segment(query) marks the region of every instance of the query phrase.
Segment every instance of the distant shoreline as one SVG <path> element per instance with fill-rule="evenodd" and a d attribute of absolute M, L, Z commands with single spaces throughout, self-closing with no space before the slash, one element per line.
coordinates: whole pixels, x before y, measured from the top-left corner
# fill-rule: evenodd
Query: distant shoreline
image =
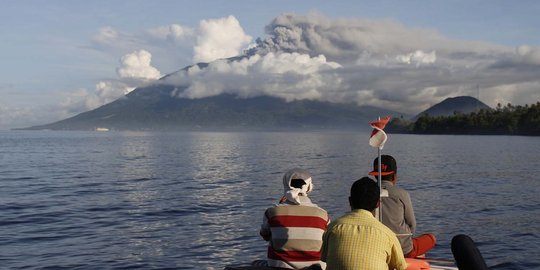
<path fill-rule="evenodd" d="M 432 116 L 425 114 L 419 117 L 415 121 L 398 118 L 392 120 L 386 130 L 391 133 L 422 134 L 461 135 L 507 135 L 530 136 L 540 136 L 540 101 L 535 104 L 522 106 L 514 106 L 510 104 L 503 106 L 499 103 L 496 109 L 492 110 L 482 109 L 476 112 L 468 113 L 456 113 L 450 116 Z"/>

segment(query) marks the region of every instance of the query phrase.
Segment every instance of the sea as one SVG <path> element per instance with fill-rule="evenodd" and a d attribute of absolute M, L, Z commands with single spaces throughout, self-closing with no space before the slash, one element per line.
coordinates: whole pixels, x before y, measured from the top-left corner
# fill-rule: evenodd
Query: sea
<path fill-rule="evenodd" d="M 314 191 L 309 196 L 335 219 L 350 210 L 347 201 L 351 184 L 369 172 L 378 150 L 369 146 L 369 131 L 265 132 L 158 132 L 0 131 L 0 269 L 223 269 L 228 265 L 248 264 L 253 260 L 266 258 L 266 243 L 258 234 L 264 211 L 278 201 L 283 192 L 282 177 L 285 171 L 295 167 L 304 168 L 313 174 Z M 427 254 L 428 258 L 453 259 L 450 247 L 452 237 L 464 233 L 473 239 L 490 269 L 540 269 L 540 137 L 503 136 L 417 135 L 390 134 L 381 153 L 393 155 L 398 162 L 398 185 L 410 191 L 418 225 L 417 233 L 432 232 L 438 237 L 437 246 Z"/>

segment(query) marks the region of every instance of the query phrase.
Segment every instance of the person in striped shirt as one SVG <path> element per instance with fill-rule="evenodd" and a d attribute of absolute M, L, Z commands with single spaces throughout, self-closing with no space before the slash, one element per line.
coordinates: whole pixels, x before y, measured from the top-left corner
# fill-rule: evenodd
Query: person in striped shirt
<path fill-rule="evenodd" d="M 263 261 L 255 261 L 252 265 L 297 269 L 318 265 L 325 270 L 325 265 L 320 259 L 320 252 L 322 244 L 322 236 L 330 222 L 328 214 L 325 210 L 312 203 L 307 194 L 313 190 L 312 176 L 308 171 L 299 168 L 295 168 L 286 172 L 283 177 L 284 195 L 278 204 L 265 210 L 260 232 L 260 234 L 264 240 L 268 241 L 267 259 Z"/>
<path fill-rule="evenodd" d="M 374 217 L 374 210 L 379 204 L 380 191 L 377 183 L 368 177 L 363 177 L 353 183 L 350 193 L 349 202 L 352 210 L 341 217 L 334 221 L 328 226 L 328 230 L 324 233 L 321 259 L 327 263 L 327 270 L 374 270 L 391 269 L 404 270 L 408 266 L 404 257 L 399 241 L 393 232 Z"/>

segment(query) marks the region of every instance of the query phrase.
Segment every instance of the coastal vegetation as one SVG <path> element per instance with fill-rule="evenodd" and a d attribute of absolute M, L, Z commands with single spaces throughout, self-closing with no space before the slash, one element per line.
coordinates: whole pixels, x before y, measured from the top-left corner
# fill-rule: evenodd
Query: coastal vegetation
<path fill-rule="evenodd" d="M 456 112 L 452 115 L 448 116 L 431 116 L 427 113 L 420 116 L 414 121 L 398 118 L 391 121 L 388 128 L 388 132 L 401 133 L 424 134 L 474 134 L 497 135 L 525 135 L 540 136 L 540 101 L 535 104 L 520 106 L 522 105 L 515 106 L 509 103 L 504 106 L 499 103 L 495 109 L 481 109 L 475 112 L 467 113 Z"/>

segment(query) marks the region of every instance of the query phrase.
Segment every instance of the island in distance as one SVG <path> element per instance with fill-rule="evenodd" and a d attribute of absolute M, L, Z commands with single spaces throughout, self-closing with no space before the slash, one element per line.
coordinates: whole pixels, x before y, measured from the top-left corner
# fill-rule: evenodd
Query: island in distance
<path fill-rule="evenodd" d="M 110 130 L 245 130 L 328 129 L 365 129 L 369 128 L 368 122 L 378 115 L 402 115 L 401 113 L 369 106 L 358 106 L 352 103 L 344 104 L 306 100 L 297 100 L 288 102 L 281 98 L 266 96 L 261 96 L 249 98 L 240 98 L 231 94 L 224 94 L 207 98 L 193 99 L 175 97 L 172 93 L 176 87 L 167 85 L 153 85 L 136 89 L 125 96 L 100 107 L 54 123 L 24 128 L 26 130 L 95 130 L 99 128 Z"/>
<path fill-rule="evenodd" d="M 370 106 L 358 106 L 352 103 L 347 104 L 305 100 L 297 100 L 288 102 L 281 98 L 266 96 L 261 96 L 249 98 L 241 98 L 231 94 L 223 94 L 216 96 L 197 99 L 181 98 L 173 96 L 173 91 L 178 90 L 172 85 L 151 85 L 144 87 L 138 88 L 121 98 L 97 108 L 57 122 L 25 128 L 23 130 L 122 130 L 143 131 L 162 130 L 166 131 L 179 130 L 321 130 L 329 129 L 340 130 L 365 130 L 370 128 L 368 123 L 378 116 L 390 115 L 396 118 L 410 119 L 411 116 L 398 112 Z M 459 97 L 442 102 L 423 112 L 435 115 L 451 114 L 457 111 L 468 112 L 478 108 L 478 102 L 482 108 L 490 108 L 472 97 Z"/>

